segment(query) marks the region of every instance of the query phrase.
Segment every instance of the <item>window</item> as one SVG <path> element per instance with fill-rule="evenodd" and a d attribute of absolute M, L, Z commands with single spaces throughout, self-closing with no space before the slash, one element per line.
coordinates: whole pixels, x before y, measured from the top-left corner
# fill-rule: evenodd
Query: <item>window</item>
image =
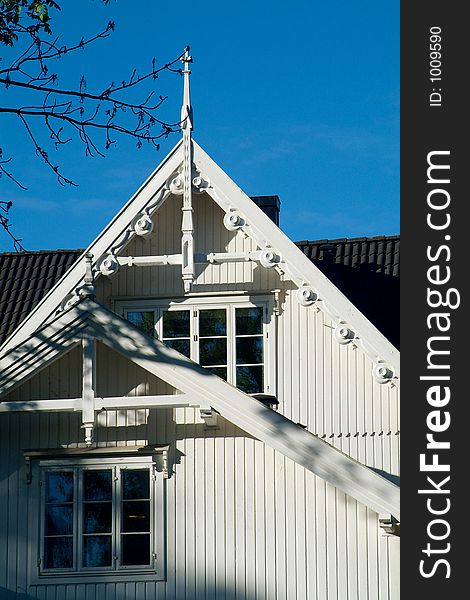
<path fill-rule="evenodd" d="M 154 315 L 153 311 L 127 311 L 127 319 L 137 327 L 145 333 L 149 335 L 153 335 L 155 326 Z"/>
<path fill-rule="evenodd" d="M 240 308 L 235 310 L 236 363 L 236 386 L 249 393 L 262 392 L 264 388 L 263 383 L 263 373 L 264 359 L 263 344 L 262 311 L 258 308 Z"/>
<path fill-rule="evenodd" d="M 262 393 L 275 393 L 274 389 L 271 360 L 267 342 L 270 329 L 269 302 L 265 301 L 255 304 L 250 301 L 238 302 L 215 305 L 206 301 L 198 303 L 193 299 L 179 303 L 168 303 L 164 306 L 122 306 L 122 313 L 130 321 L 146 333 L 155 335 L 166 344 L 245 392 L 249 394 Z"/>
<path fill-rule="evenodd" d="M 162 476 L 157 471 L 151 456 L 143 457 L 46 460 L 40 461 L 39 466 L 41 524 L 39 546 L 39 574 L 43 576 L 52 575 L 87 575 L 135 571 L 140 573 L 147 571 L 156 573 L 158 554 L 162 552 L 163 528 Z"/>

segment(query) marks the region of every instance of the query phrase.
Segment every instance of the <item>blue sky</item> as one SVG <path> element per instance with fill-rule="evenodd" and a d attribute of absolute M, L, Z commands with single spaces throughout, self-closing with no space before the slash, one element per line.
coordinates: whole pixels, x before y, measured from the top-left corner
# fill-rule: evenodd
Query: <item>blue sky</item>
<path fill-rule="evenodd" d="M 189 44 L 193 58 L 191 85 L 195 124 L 194 137 L 248 195 L 278 194 L 281 199 L 281 228 L 294 240 L 398 234 L 399 230 L 399 3 L 337 0 L 326 3 L 315 0 L 294 2 L 243 0 L 231 4 L 209 0 L 171 2 L 116 0 L 106 7 L 98 0 L 82 0 L 79 4 L 65 1 L 62 12 L 53 16 L 54 32 L 70 43 L 100 30 L 110 19 L 116 22 L 115 34 L 76 56 L 64 59 L 57 66 L 63 84 L 73 85 L 85 73 L 89 90 L 128 77 L 134 67 L 144 71 L 154 55 L 160 63 L 173 59 Z M 13 229 L 28 250 L 87 247 L 180 138 L 175 133 L 156 150 L 145 146 L 139 151 L 132 140 L 121 139 L 103 158 L 87 158 L 80 143 L 72 143 L 51 155 L 64 173 L 79 184 L 78 188 L 61 187 L 35 154 L 16 117 L 0 115 L 0 146 L 11 160 L 10 169 L 29 189 L 22 192 L 4 177 L 0 181 L 1 199 L 14 201 L 11 217 Z M 182 78 L 171 74 L 158 80 L 157 93 L 169 96 L 160 114 L 163 120 L 178 121 L 181 104 Z M 0 89 L 0 105 L 13 105 L 15 91 Z M 8 238 L 0 231 L 0 251 L 13 250 Z M 39 122 L 34 129 L 40 135 Z"/>

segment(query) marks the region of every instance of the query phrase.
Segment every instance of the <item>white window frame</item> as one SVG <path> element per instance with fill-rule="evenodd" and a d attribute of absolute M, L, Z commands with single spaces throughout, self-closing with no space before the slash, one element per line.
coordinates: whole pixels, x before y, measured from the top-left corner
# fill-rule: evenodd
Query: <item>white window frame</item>
<path fill-rule="evenodd" d="M 103 582 L 118 581 L 122 578 L 140 580 L 163 580 L 165 576 L 165 527 L 164 498 L 165 478 L 164 471 L 157 466 L 162 462 L 159 457 L 160 452 L 138 456 L 126 454 L 117 457 L 113 451 L 113 456 L 95 456 L 88 458 L 81 455 L 41 457 L 31 457 L 31 492 L 30 496 L 31 536 L 29 547 L 29 560 L 31 567 L 31 585 L 70 583 Z M 86 469 L 102 469 L 108 468 L 113 470 L 113 478 L 116 478 L 118 468 L 121 472 L 127 468 L 148 469 L 150 478 L 150 549 L 151 561 L 150 565 L 120 565 L 120 528 L 118 521 L 121 515 L 121 507 L 116 506 L 122 501 L 119 491 L 120 477 L 113 486 L 113 523 L 112 544 L 118 558 L 114 561 L 112 567 L 79 567 L 77 563 L 81 556 L 83 539 L 80 523 L 83 513 L 83 506 L 79 501 L 82 493 L 74 497 L 74 560 L 73 569 L 44 569 L 45 507 L 45 472 L 54 470 L 58 471 L 73 470 L 76 474 Z M 78 486 L 83 478 L 78 477 Z"/>
<path fill-rule="evenodd" d="M 198 363 L 198 340 L 193 339 L 194 334 L 199 337 L 198 325 L 199 320 L 192 312 L 204 309 L 228 309 L 227 330 L 228 382 L 235 386 L 236 374 L 235 308 L 263 308 L 263 341 L 264 367 L 263 376 L 264 388 L 261 393 L 277 396 L 276 349 L 276 321 L 274 313 L 274 299 L 272 295 L 249 296 L 236 295 L 238 296 L 191 296 L 175 300 L 167 298 L 148 299 L 114 300 L 114 309 L 122 318 L 127 318 L 127 312 L 154 312 L 155 335 L 160 341 L 162 337 L 163 311 L 168 310 L 191 310 L 191 318 L 190 345 L 192 358 Z"/>

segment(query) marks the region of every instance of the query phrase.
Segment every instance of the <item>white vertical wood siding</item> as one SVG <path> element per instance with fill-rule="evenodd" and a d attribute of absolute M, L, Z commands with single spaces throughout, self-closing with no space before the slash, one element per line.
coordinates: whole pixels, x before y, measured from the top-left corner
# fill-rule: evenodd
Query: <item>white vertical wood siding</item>
<path fill-rule="evenodd" d="M 270 292 L 280 290 L 280 315 L 271 317 L 277 321 L 277 396 L 280 403 L 279 410 L 295 422 L 306 426 L 309 430 L 358 460 L 372 467 L 397 475 L 399 471 L 399 408 L 398 389 L 391 386 L 378 384 L 372 377 L 372 362 L 361 349 L 349 345 L 341 345 L 334 341 L 332 320 L 314 307 L 301 307 L 295 297 L 296 288 L 288 281 L 282 281 L 276 271 L 249 263 L 200 266 L 194 290 L 208 293 L 226 291 Z M 180 267 L 166 267 L 153 268 L 123 267 L 116 276 L 109 279 L 102 277 L 98 280 L 98 298 L 110 307 L 114 298 L 163 297 L 183 296 Z M 253 243 L 242 234 L 227 231 L 222 223 L 224 212 L 208 195 L 202 194 L 194 198 L 195 251 L 200 253 L 255 250 Z M 155 228 L 153 234 L 147 238 L 134 239 L 123 252 L 128 256 L 180 253 L 181 197 L 171 195 L 154 217 Z"/>
<path fill-rule="evenodd" d="M 37 481 L 26 484 L 26 470 L 21 450 L 25 448 L 79 447 L 83 435 L 78 414 L 0 414 L 0 451 L 2 456 L 0 482 L 0 530 L 3 534 L 0 546 L 0 599 L 9 598 L 7 591 L 21 599 L 64 600 L 149 600 L 238 599 L 279 600 L 394 600 L 398 598 L 398 539 L 385 536 L 379 528 L 376 514 L 270 448 L 222 420 L 217 431 L 206 430 L 203 423 L 184 424 L 188 420 L 193 420 L 192 409 L 181 409 L 174 419 L 173 410 L 147 411 L 111 411 L 99 417 L 98 444 L 104 446 L 169 443 L 177 450 L 172 476 L 166 481 L 166 509 L 167 537 L 166 546 L 167 580 L 140 582 L 129 576 L 122 580 L 118 574 L 114 583 L 94 583 L 91 576 L 87 583 L 28 586 L 29 566 L 27 559 L 27 546 L 31 528 L 38 525 L 28 521 L 28 497 Z"/>
<path fill-rule="evenodd" d="M 122 356 L 98 342 L 96 355 L 98 376 L 97 380 L 96 395 L 101 397 L 151 395 L 176 393 L 175 389 Z M 82 393 L 82 351 L 80 345 L 76 347 L 14 390 L 2 397 L 2 401 L 12 401 L 39 400 L 65 398 L 79 398 Z"/>
<path fill-rule="evenodd" d="M 257 440 L 251 438 L 222 419 L 219 430 L 208 431 L 192 409 L 164 410 L 106 411 L 99 414 L 98 443 L 104 446 L 171 443 L 179 458 L 166 485 L 166 544 L 167 578 L 165 582 L 141 582 L 116 578 L 116 583 L 28 587 L 26 551 L 29 528 L 36 525 L 28 521 L 28 498 L 31 488 L 26 483 L 21 449 L 75 447 L 83 441 L 79 413 L 0 414 L 0 533 L 0 600 L 17 593 L 20 600 L 189 600 L 196 599 L 321 600 L 398 600 L 398 538 L 384 536 L 378 525 L 377 515 Z M 398 389 L 373 381 L 370 360 L 361 350 L 335 343 L 331 320 L 313 307 L 298 306 L 292 284 L 282 281 L 277 272 L 249 263 L 198 267 L 196 290 L 265 292 L 280 289 L 280 313 L 276 320 L 277 393 L 281 412 L 365 464 L 397 476 L 399 464 L 399 416 Z M 111 307 L 117 298 L 169 298 L 183 295 L 179 267 L 123 268 L 111 279 L 100 277 L 97 283 L 98 300 Z M 169 387 L 110 351 L 99 348 L 98 392 L 101 396 L 170 393 Z M 80 396 L 81 358 L 76 349 L 9 394 L 6 401 Z M 223 211 L 205 195 L 195 197 L 196 252 L 255 250 L 248 238 L 227 231 L 222 225 Z M 155 216 L 155 231 L 148 239 L 134 239 L 123 252 L 128 255 L 180 253 L 181 198 L 171 196 Z"/>
<path fill-rule="evenodd" d="M 64 398 L 76 398 L 81 396 L 82 384 L 82 353 L 80 347 L 75 346 L 67 353 L 33 377 L 11 391 L 9 394 L 2 396 L 1 401 L 13 401 L 42 400 Z"/>

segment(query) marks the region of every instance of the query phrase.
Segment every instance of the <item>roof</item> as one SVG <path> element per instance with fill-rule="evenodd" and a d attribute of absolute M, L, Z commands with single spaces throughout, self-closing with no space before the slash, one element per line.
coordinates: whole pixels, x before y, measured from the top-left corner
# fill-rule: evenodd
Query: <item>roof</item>
<path fill-rule="evenodd" d="M 345 266 L 363 271 L 395 277 L 399 278 L 400 244 L 400 235 L 385 236 L 327 239 L 312 241 L 300 241 L 295 244 L 314 262 L 320 266 L 326 263 Z"/>
<path fill-rule="evenodd" d="M 399 259 L 400 237 L 397 235 L 355 238 L 327 239 L 312 241 L 302 241 L 295 243 L 372 322 L 395 345 L 399 347 Z M 76 250 L 48 250 L 23 253 L 0 253 L 0 345 L 32 310 L 83 252 L 83 248 Z M 378 296 L 382 298 L 380 305 L 375 301 Z"/>
<path fill-rule="evenodd" d="M 0 253 L 0 345 L 11 334 L 64 274 L 77 259 L 83 251 L 79 250 L 48 250 L 43 251 L 12 253 Z"/>
<path fill-rule="evenodd" d="M 396 348 L 400 348 L 400 315 L 399 311 L 400 299 L 399 272 L 400 256 L 400 236 L 383 236 L 333 239 L 333 240 L 302 241 L 295 243 L 304 253 L 352 302 L 383 334 Z"/>

